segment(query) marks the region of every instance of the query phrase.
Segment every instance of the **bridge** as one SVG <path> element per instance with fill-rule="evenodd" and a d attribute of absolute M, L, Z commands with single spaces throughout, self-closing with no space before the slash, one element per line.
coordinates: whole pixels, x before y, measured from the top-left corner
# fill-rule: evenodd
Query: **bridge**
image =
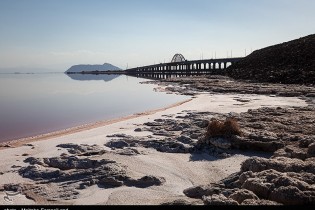
<path fill-rule="evenodd" d="M 127 74 L 184 74 L 188 74 L 186 73 L 192 74 L 197 73 L 195 74 L 204 73 L 219 73 L 226 69 L 228 66 L 232 65 L 242 59 L 242 57 L 234 58 L 223 58 L 215 59 L 195 60 L 187 61 L 182 54 L 175 54 L 171 62 L 169 63 L 163 63 L 145 66 L 128 69 L 126 70 Z"/>

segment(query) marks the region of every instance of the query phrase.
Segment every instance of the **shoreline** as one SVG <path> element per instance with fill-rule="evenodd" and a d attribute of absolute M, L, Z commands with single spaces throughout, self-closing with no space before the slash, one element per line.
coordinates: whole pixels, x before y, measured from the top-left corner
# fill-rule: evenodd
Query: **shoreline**
<path fill-rule="evenodd" d="M 107 120 L 90 123 L 72 127 L 55 131 L 37 135 L 16 139 L 10 140 L 3 142 L 0 143 L 0 150 L 1 150 L 14 147 L 19 147 L 25 144 L 38 141 L 46 140 L 52 138 L 60 137 L 66 135 L 72 134 L 100 127 L 128 120 L 140 117 L 142 116 L 154 114 L 158 112 L 164 111 L 171 108 L 179 106 L 192 100 L 192 98 L 186 100 L 175 103 L 161 108 L 155 109 L 129 115 L 111 119 Z"/>

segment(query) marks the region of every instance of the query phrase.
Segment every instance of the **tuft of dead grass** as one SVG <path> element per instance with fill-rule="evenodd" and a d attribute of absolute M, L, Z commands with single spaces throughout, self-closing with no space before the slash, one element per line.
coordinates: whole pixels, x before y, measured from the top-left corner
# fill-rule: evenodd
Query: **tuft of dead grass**
<path fill-rule="evenodd" d="M 212 118 L 207 128 L 207 131 L 205 135 L 206 138 L 215 137 L 229 137 L 233 135 L 236 135 L 241 136 L 242 134 L 240 127 L 236 119 L 234 118 L 226 118 L 225 122 L 215 119 L 216 118 Z"/>

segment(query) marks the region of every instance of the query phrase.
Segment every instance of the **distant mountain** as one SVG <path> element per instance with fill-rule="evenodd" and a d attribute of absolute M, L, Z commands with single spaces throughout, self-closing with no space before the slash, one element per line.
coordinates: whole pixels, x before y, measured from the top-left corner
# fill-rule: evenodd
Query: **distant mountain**
<path fill-rule="evenodd" d="M 118 67 L 108 63 L 104 63 L 103 65 L 91 65 L 87 64 L 75 65 L 69 68 L 65 73 L 78 73 L 83 71 L 87 72 L 88 71 L 107 71 L 111 70 L 118 71 L 123 70 Z"/>

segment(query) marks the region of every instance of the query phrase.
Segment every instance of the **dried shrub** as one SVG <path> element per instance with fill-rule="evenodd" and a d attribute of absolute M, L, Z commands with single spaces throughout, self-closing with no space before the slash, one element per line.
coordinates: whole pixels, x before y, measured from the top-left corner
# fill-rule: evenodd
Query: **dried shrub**
<path fill-rule="evenodd" d="M 206 138 L 215 137 L 228 137 L 234 135 L 236 135 L 241 136 L 242 134 L 240 127 L 236 119 L 234 118 L 228 118 L 223 122 L 213 118 L 207 127 Z"/>
<path fill-rule="evenodd" d="M 223 128 L 222 130 L 223 126 L 223 123 L 220 121 L 214 118 L 213 118 L 209 124 L 207 128 L 206 137 L 206 138 L 211 137 L 220 136 L 224 134 L 222 132 Z"/>

